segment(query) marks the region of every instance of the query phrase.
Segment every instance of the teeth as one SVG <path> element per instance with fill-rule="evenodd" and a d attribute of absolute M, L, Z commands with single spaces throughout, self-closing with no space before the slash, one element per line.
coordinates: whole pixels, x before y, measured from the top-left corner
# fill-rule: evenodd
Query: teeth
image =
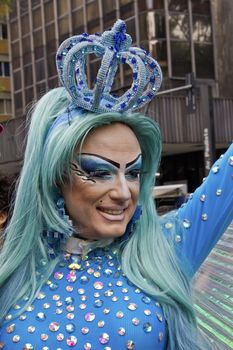
<path fill-rule="evenodd" d="M 100 210 L 106 213 L 113 215 L 119 215 L 123 213 L 123 210 L 117 210 L 107 209 L 101 208 Z"/>

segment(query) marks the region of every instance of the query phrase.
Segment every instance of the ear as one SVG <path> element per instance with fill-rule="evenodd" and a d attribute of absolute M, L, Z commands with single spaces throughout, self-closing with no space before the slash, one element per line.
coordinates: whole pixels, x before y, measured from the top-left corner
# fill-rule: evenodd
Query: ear
<path fill-rule="evenodd" d="M 6 224 L 7 217 L 7 213 L 3 211 L 0 211 L 0 228 L 4 227 L 5 222 Z"/>

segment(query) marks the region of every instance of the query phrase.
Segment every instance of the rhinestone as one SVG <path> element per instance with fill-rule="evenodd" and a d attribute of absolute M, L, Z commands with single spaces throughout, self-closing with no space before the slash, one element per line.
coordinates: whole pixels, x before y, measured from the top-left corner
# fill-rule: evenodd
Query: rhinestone
<path fill-rule="evenodd" d="M 13 306 L 13 309 L 17 310 L 21 308 L 20 305 L 17 304 Z M 0 347 L 0 349 L 1 349 L 1 348 Z"/>
<path fill-rule="evenodd" d="M 73 287 L 71 286 L 67 286 L 66 289 L 67 292 L 72 292 L 73 291 Z"/>
<path fill-rule="evenodd" d="M 122 286 L 123 284 L 123 282 L 119 280 L 119 281 L 116 282 L 117 287 L 118 286 Z"/>
<path fill-rule="evenodd" d="M 6 328 L 7 333 L 13 333 L 15 329 L 15 324 L 14 323 L 10 325 Z"/>
<path fill-rule="evenodd" d="M 99 342 L 102 344 L 107 344 L 109 341 L 109 335 L 106 333 L 102 333 L 99 338 Z"/>
<path fill-rule="evenodd" d="M 86 309 L 86 304 L 85 303 L 81 303 L 79 306 L 80 309 L 82 310 Z"/>
<path fill-rule="evenodd" d="M 151 310 L 147 309 L 146 310 L 145 308 L 144 313 L 146 316 L 150 316 L 151 314 Z"/>
<path fill-rule="evenodd" d="M 185 229 L 190 228 L 191 224 L 189 220 L 188 219 L 184 219 L 183 222 L 184 229 L 185 228 L 187 228 Z"/>
<path fill-rule="evenodd" d="M 120 327 L 117 332 L 118 334 L 122 336 L 125 335 L 126 331 L 125 328 L 121 327 Z"/>
<path fill-rule="evenodd" d="M 205 213 L 203 214 L 202 215 L 202 220 L 205 221 L 208 219 L 208 215 Z"/>
<path fill-rule="evenodd" d="M 102 306 L 103 305 L 103 301 L 99 299 L 97 299 L 96 301 L 95 299 L 94 305 L 97 309 L 98 308 Z"/>
<path fill-rule="evenodd" d="M 52 299 L 55 301 L 59 301 L 60 299 L 60 295 L 56 294 L 54 295 L 53 295 Z"/>
<path fill-rule="evenodd" d="M 144 332 L 149 333 L 152 331 L 152 327 L 151 323 L 148 322 L 143 324 L 143 328 Z"/>
<path fill-rule="evenodd" d="M 202 194 L 200 197 L 200 201 L 203 202 L 204 202 L 206 198 L 205 194 Z"/>
<path fill-rule="evenodd" d="M 74 305 L 70 304 L 68 306 L 67 304 L 66 310 L 69 312 L 73 312 L 74 310 Z"/>
<path fill-rule="evenodd" d="M 231 166 L 233 166 L 233 156 L 230 156 L 228 160 L 228 164 Z"/>
<path fill-rule="evenodd" d="M 54 278 L 57 280 L 61 280 L 63 278 L 64 274 L 63 273 L 58 271 L 59 272 L 55 272 L 54 274 Z"/>
<path fill-rule="evenodd" d="M 116 314 L 116 317 L 119 318 L 123 318 L 124 314 L 122 311 L 118 311 Z"/>
<path fill-rule="evenodd" d="M 68 274 L 66 278 L 69 283 L 74 283 L 76 281 L 77 277 L 75 271 L 71 270 L 69 274 Z"/>
<path fill-rule="evenodd" d="M 126 294 L 123 298 L 124 301 L 129 301 L 130 299 L 131 298 L 127 295 Z"/>
<path fill-rule="evenodd" d="M 68 313 L 66 316 L 67 319 L 72 320 L 74 318 L 74 314 L 72 313 Z"/>
<path fill-rule="evenodd" d="M 104 314 L 109 314 L 110 310 L 109 308 L 105 308 L 103 311 Z"/>
<path fill-rule="evenodd" d="M 37 313 L 36 318 L 38 321 L 44 321 L 46 319 L 46 315 L 42 312 L 38 312 L 40 313 Z"/>
<path fill-rule="evenodd" d="M 104 350 L 111 350 L 111 347 L 107 347 L 109 346 L 105 347 L 104 346 Z"/>
<path fill-rule="evenodd" d="M 24 314 L 22 314 L 21 316 L 20 314 L 19 320 L 23 321 L 28 317 Z"/>
<path fill-rule="evenodd" d="M 99 298 L 100 297 L 100 293 L 99 292 L 95 292 L 94 295 L 95 298 Z"/>
<path fill-rule="evenodd" d="M 213 169 L 211 169 L 214 174 L 218 173 L 219 171 L 219 165 L 216 165 L 211 168 Z"/>
<path fill-rule="evenodd" d="M 29 333 L 34 333 L 35 331 L 35 326 L 31 326 L 33 325 L 30 326 L 29 325 L 27 329 Z"/>
<path fill-rule="evenodd" d="M 93 276 L 97 278 L 101 276 L 100 272 L 99 271 L 96 271 L 96 273 L 95 271 L 93 275 L 95 275 Z"/>
<path fill-rule="evenodd" d="M 219 196 L 222 194 L 222 190 L 221 189 L 217 189 L 216 191 L 216 195 Z"/>
<path fill-rule="evenodd" d="M 115 302 L 119 299 L 115 296 L 114 297 L 113 296 L 111 300 L 114 302 Z"/>
<path fill-rule="evenodd" d="M 128 340 L 126 344 L 126 348 L 130 350 L 134 349 L 135 343 L 134 344 L 133 340 Z"/>
<path fill-rule="evenodd" d="M 137 304 L 133 303 L 129 303 L 127 307 L 129 310 L 134 311 L 137 309 Z"/>
<path fill-rule="evenodd" d="M 56 336 L 56 339 L 59 341 L 63 341 L 64 339 L 64 334 L 60 333 Z"/>
<path fill-rule="evenodd" d="M 50 304 L 48 303 L 44 303 L 43 306 L 44 309 L 46 309 L 50 308 Z"/>
<path fill-rule="evenodd" d="M 52 290 L 56 290 L 58 288 L 58 284 L 56 283 L 52 283 L 49 285 L 49 289 Z"/>
<path fill-rule="evenodd" d="M 63 313 L 63 309 L 59 308 L 56 308 L 55 313 L 58 314 L 62 314 Z"/>
<path fill-rule="evenodd" d="M 135 317 L 135 318 L 132 319 L 132 322 L 135 326 L 139 325 L 140 321 L 139 319 Z"/>
<path fill-rule="evenodd" d="M 89 328 L 87 327 L 83 327 L 81 330 L 82 334 L 88 334 L 89 332 Z"/>
<path fill-rule="evenodd" d="M 136 294 L 140 294 L 141 292 L 142 291 L 138 288 L 136 288 L 135 291 Z"/>
<path fill-rule="evenodd" d="M 151 303 L 151 299 L 147 296 L 143 296 L 142 299 L 142 301 L 146 304 L 150 304 Z"/>
<path fill-rule="evenodd" d="M 85 316 L 85 320 L 88 322 L 92 322 L 95 318 L 95 314 L 93 313 L 87 313 Z"/>
<path fill-rule="evenodd" d="M 85 343 L 84 346 L 84 350 L 90 350 L 91 348 L 91 344 L 89 343 Z"/>
<path fill-rule="evenodd" d="M 31 345 L 33 344 L 28 343 L 24 345 L 22 350 L 32 350 L 35 348 Z"/>
<path fill-rule="evenodd" d="M 161 306 L 159 302 L 155 302 L 155 304 L 159 309 Z"/>
<path fill-rule="evenodd" d="M 43 333 L 44 334 L 41 334 L 40 338 L 42 341 L 46 341 L 48 339 L 48 335 Z"/>
<path fill-rule="evenodd" d="M 68 323 L 70 324 L 66 324 L 65 328 L 68 333 L 73 333 L 75 330 L 75 325 L 72 323 Z"/>
<path fill-rule="evenodd" d="M 50 331 L 55 332 L 60 328 L 60 326 L 58 322 L 51 322 L 49 325 L 49 327 Z"/>
<path fill-rule="evenodd" d="M 103 320 L 99 320 L 101 321 L 98 321 L 98 326 L 99 328 L 103 328 L 105 323 Z"/>
<path fill-rule="evenodd" d="M 87 273 L 91 275 L 92 274 L 94 273 L 94 270 L 91 268 L 90 267 L 87 271 Z"/>
<path fill-rule="evenodd" d="M 163 339 L 163 332 L 159 332 L 159 341 L 161 342 Z"/>
<path fill-rule="evenodd" d="M 178 243 L 181 242 L 182 239 L 180 235 L 176 235 L 175 237 L 175 241 Z"/>
<path fill-rule="evenodd" d="M 81 267 L 81 265 L 77 263 L 71 263 L 68 267 L 69 269 L 74 270 L 79 270 Z"/>
<path fill-rule="evenodd" d="M 173 226 L 174 225 L 170 222 L 167 222 L 165 225 L 166 230 L 167 229 L 171 229 Z"/>
<path fill-rule="evenodd" d="M 66 305 L 68 305 L 73 304 L 74 300 L 75 299 L 71 297 L 67 297 L 65 300 Z"/>
<path fill-rule="evenodd" d="M 81 295 L 85 294 L 85 290 L 83 288 L 79 288 L 78 290 L 78 294 Z"/>
<path fill-rule="evenodd" d="M 161 314 L 157 313 L 156 314 L 156 315 L 159 321 L 162 322 L 163 320 L 163 318 Z"/>
<path fill-rule="evenodd" d="M 42 350 L 49 350 L 49 347 L 46 346 L 41 349 Z"/>
<path fill-rule="evenodd" d="M 45 294 L 44 292 L 40 292 L 38 293 L 36 298 L 39 300 L 44 299 L 46 295 Z"/>
<path fill-rule="evenodd" d="M 89 282 L 89 278 L 86 276 L 84 275 L 80 277 L 79 280 L 82 285 L 84 285 L 88 283 Z"/>
<path fill-rule="evenodd" d="M 105 296 L 109 297 L 113 295 L 114 294 L 113 290 L 109 289 L 110 290 L 106 290 L 104 293 Z"/>
<path fill-rule="evenodd" d="M 34 310 L 34 306 L 33 305 L 29 305 L 26 310 L 26 311 L 31 312 Z"/>
<path fill-rule="evenodd" d="M 98 290 L 103 289 L 103 287 L 104 287 L 102 282 L 100 281 L 98 281 L 93 284 L 94 288 Z"/>
<path fill-rule="evenodd" d="M 20 340 L 20 336 L 18 335 L 14 335 L 12 339 L 12 340 L 14 343 L 18 343 Z"/>
<path fill-rule="evenodd" d="M 122 290 L 122 293 L 127 293 L 128 291 L 128 289 L 126 288 L 122 288 L 121 292 Z"/>
<path fill-rule="evenodd" d="M 112 271 L 111 269 L 105 269 L 103 273 L 105 277 L 107 277 L 111 276 L 113 272 Z"/>
<path fill-rule="evenodd" d="M 87 300 L 87 296 L 83 295 L 81 295 L 80 298 L 81 301 L 86 301 Z"/>
<path fill-rule="evenodd" d="M 73 336 L 69 336 L 66 341 L 67 345 L 70 347 L 74 347 L 77 343 L 77 338 L 76 337 L 72 335 Z"/>
<path fill-rule="evenodd" d="M 108 284 L 109 287 L 112 287 L 113 285 L 112 281 L 111 283 L 110 281 Z"/>

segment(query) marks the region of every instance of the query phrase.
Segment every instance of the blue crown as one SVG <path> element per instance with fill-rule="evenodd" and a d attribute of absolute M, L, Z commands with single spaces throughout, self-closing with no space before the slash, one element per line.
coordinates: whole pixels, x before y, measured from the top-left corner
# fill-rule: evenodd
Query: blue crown
<path fill-rule="evenodd" d="M 126 33 L 126 26 L 123 20 L 118 20 L 110 31 L 106 31 L 102 34 L 88 35 L 86 32 L 81 35 L 74 36 L 64 41 L 59 48 L 56 57 L 57 68 L 60 80 L 71 96 L 73 104 L 86 110 L 102 113 L 112 111 L 122 112 L 137 109 L 150 101 L 156 94 L 160 87 L 162 80 L 162 72 L 156 60 L 152 58 L 150 54 L 141 48 L 131 47 L 132 41 L 131 36 Z M 112 96 L 111 91 L 114 80 L 119 64 L 128 64 L 132 70 L 132 86 L 121 97 Z M 86 59 L 89 54 L 94 54 L 98 57 L 102 57 L 101 65 L 95 80 L 93 89 L 89 88 L 87 83 L 86 68 Z"/>

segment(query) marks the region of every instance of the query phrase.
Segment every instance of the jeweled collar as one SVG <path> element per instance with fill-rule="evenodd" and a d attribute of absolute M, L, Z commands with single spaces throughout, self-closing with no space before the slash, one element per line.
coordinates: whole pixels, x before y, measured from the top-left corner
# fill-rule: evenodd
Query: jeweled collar
<path fill-rule="evenodd" d="M 72 254 L 75 254 L 84 256 L 88 254 L 88 253 L 96 248 L 104 247 L 110 245 L 113 241 L 113 239 L 103 239 L 92 241 L 74 237 L 72 235 L 66 242 L 63 246 L 62 248 L 63 250 Z"/>

